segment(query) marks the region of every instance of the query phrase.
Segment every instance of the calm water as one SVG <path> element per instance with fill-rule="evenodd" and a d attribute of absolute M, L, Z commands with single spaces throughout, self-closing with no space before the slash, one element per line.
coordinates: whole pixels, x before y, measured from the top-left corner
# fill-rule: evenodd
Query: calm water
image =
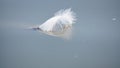
<path fill-rule="evenodd" d="M 0 68 L 120 68 L 120 10 L 119 5 L 120 7 L 120 1 L 118 0 L 65 0 L 0 0 L 0 53 Z M 42 34 L 38 32 L 25 29 L 29 26 L 31 26 L 41 24 L 48 19 L 54 15 L 54 13 L 61 9 L 65 9 L 63 8 L 72 8 L 73 11 L 76 12 L 77 18 L 78 19 L 76 24 L 74 24 L 74 34 L 72 39 L 68 41 L 69 40 L 65 40 L 58 38 Z"/>

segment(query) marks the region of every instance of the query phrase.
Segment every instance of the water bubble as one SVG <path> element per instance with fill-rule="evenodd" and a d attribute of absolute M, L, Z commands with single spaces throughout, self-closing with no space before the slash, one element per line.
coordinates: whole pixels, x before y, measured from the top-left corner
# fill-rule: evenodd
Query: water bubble
<path fill-rule="evenodd" d="M 78 58 L 78 55 L 74 55 L 74 58 Z"/>

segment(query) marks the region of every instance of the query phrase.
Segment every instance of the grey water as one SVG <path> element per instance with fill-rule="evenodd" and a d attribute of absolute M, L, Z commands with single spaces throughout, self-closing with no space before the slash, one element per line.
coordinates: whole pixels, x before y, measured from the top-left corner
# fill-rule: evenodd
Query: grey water
<path fill-rule="evenodd" d="M 0 0 L 0 68 L 120 68 L 120 1 L 118 0 Z M 60 10 L 61 9 L 65 9 L 67 8 L 72 8 L 72 10 L 76 13 L 77 17 L 77 21 L 74 25 L 74 32 L 73 36 L 71 40 L 66 40 L 59 38 L 46 35 L 36 31 L 29 30 L 25 29 L 30 26 L 37 25 L 41 24 L 54 15 L 54 13 Z"/>

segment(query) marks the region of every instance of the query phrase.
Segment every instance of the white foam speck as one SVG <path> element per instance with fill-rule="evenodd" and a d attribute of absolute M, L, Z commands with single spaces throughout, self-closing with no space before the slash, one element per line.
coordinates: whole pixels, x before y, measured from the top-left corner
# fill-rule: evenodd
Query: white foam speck
<path fill-rule="evenodd" d="M 114 21 L 118 20 L 116 18 L 112 18 L 113 22 Z"/>

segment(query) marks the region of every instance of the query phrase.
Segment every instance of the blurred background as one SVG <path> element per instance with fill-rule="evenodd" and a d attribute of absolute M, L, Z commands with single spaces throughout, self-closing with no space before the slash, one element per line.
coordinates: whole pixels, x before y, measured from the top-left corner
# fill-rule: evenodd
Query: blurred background
<path fill-rule="evenodd" d="M 120 1 L 118 0 L 0 0 L 0 68 L 120 68 Z M 72 8 L 72 10 L 76 13 L 77 17 L 76 25 L 75 23 L 74 26 L 74 31 L 73 38 L 70 40 L 66 40 L 59 38 L 46 35 L 36 31 L 28 30 L 27 29 L 28 27 L 41 24 L 54 15 L 54 13 L 60 10 L 61 9 L 66 9 L 68 8 Z"/>

